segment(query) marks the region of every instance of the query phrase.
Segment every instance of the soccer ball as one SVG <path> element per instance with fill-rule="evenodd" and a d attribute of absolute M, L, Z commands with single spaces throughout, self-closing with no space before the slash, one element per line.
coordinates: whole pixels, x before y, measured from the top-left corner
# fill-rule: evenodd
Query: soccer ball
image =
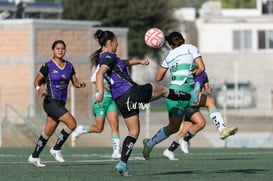
<path fill-rule="evenodd" d="M 153 48 L 161 48 L 163 46 L 165 39 L 165 37 L 163 31 L 157 28 L 152 28 L 148 30 L 147 30 L 145 34 L 145 43 L 149 46 Z"/>

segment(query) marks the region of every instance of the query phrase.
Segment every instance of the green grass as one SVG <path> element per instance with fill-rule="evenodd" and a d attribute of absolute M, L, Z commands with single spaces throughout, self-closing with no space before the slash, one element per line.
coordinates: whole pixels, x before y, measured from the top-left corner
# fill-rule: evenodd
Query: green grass
<path fill-rule="evenodd" d="M 110 158 L 111 152 L 111 148 L 95 148 L 91 147 L 85 148 L 76 148 L 64 147 L 63 154 L 66 162 L 62 164 L 56 163 L 49 153 L 49 148 L 46 148 L 41 155 L 41 159 L 45 162 L 47 166 L 43 168 L 36 168 L 27 163 L 27 158 L 34 148 L 0 148 L 0 181 L 46 181 L 83 181 L 87 180 L 100 181 L 109 180 L 114 181 L 123 179 L 141 181 L 150 180 L 175 181 L 179 180 L 188 181 L 247 181 L 254 180 L 265 181 L 272 180 L 273 176 L 273 149 L 247 149 L 243 148 L 233 149 L 223 149 L 209 148 L 211 149 L 192 148 L 191 153 L 187 155 L 182 153 L 179 148 L 176 152 L 176 156 L 180 159 L 177 161 L 170 161 L 162 156 L 163 148 L 154 148 L 151 155 L 151 159 L 146 161 L 142 159 L 141 149 L 135 148 L 127 165 L 134 176 L 125 178 L 115 173 L 114 168 L 117 161 Z"/>

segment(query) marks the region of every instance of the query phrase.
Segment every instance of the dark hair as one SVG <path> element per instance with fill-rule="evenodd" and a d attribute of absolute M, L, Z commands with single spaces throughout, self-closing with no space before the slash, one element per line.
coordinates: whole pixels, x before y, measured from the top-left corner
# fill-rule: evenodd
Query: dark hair
<path fill-rule="evenodd" d="M 178 32 L 174 32 L 170 33 L 167 37 L 166 35 L 166 41 L 167 41 L 169 45 L 171 45 L 175 47 L 177 47 L 185 43 L 185 40 L 182 34 Z"/>
<path fill-rule="evenodd" d="M 58 44 L 63 44 L 66 49 L 66 45 L 64 41 L 62 40 L 57 40 L 53 42 L 52 47 L 52 51 L 56 46 Z"/>
<path fill-rule="evenodd" d="M 97 66 L 98 64 L 99 54 L 101 53 L 102 49 L 102 47 L 106 45 L 107 40 L 109 40 L 113 41 L 116 36 L 113 32 L 109 31 L 104 31 L 100 29 L 99 29 L 94 33 L 94 37 L 98 42 L 100 46 L 101 47 L 90 56 L 91 64 L 92 64 L 91 67 L 93 66 Z"/>

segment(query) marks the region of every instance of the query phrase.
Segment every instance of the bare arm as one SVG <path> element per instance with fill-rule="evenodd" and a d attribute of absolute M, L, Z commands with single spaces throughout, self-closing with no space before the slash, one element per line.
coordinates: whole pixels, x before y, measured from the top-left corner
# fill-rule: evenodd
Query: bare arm
<path fill-rule="evenodd" d="M 205 71 L 205 67 L 202 57 L 201 56 L 195 59 L 196 66 L 196 69 L 193 71 L 195 72 L 193 72 L 195 77 L 199 75 L 203 72 Z"/>
<path fill-rule="evenodd" d="M 159 81 L 160 81 L 164 78 L 166 73 L 168 69 L 161 66 L 159 66 L 158 69 L 156 76 L 156 80 Z"/>
<path fill-rule="evenodd" d="M 43 87 L 41 87 L 44 81 L 44 76 L 39 72 L 36 76 L 34 83 L 34 86 L 38 93 L 38 96 L 39 94 L 42 98 L 45 94 L 45 88 Z"/>
<path fill-rule="evenodd" d="M 210 83 L 205 83 L 204 86 L 204 90 L 206 94 L 212 94 L 212 89 L 209 84 Z"/>
<path fill-rule="evenodd" d="M 108 84 L 104 84 L 104 89 L 110 90 L 110 86 Z M 93 84 L 92 85 L 96 87 L 96 81 L 91 83 Z"/>
<path fill-rule="evenodd" d="M 84 81 L 80 81 L 77 77 L 76 75 L 73 75 L 71 79 L 73 86 L 77 88 L 82 88 L 86 87 L 86 83 Z"/>
<path fill-rule="evenodd" d="M 149 60 L 146 58 L 142 59 L 134 59 L 124 60 L 127 66 L 137 65 L 140 64 L 145 65 L 149 65 Z"/>

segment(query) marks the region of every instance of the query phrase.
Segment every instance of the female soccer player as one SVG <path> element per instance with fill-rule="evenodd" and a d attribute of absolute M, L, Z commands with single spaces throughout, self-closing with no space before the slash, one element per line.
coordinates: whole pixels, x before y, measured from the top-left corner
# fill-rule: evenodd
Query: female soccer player
<path fill-rule="evenodd" d="M 77 124 L 75 119 L 65 107 L 65 104 L 67 100 L 67 91 L 70 80 L 75 88 L 82 88 L 86 87 L 86 83 L 78 79 L 72 63 L 64 59 L 66 51 L 66 43 L 62 40 L 55 40 L 52 45 L 53 54 L 53 58 L 49 61 L 42 65 L 39 72 L 35 78 L 34 85 L 40 96 L 42 97 L 44 96 L 43 108 L 47 115 L 46 124 L 43 132 L 39 138 L 32 154 L 28 157 L 28 162 L 37 167 L 42 167 L 47 166 L 41 162 L 39 156 L 42 151 L 46 145 L 48 141 L 61 121 L 67 126 L 60 132 L 56 143 L 50 150 L 50 152 L 57 162 L 65 162 L 61 153 L 61 148 L 67 139 L 71 132 L 75 129 Z M 41 86 L 45 84 L 45 87 Z"/>
<path fill-rule="evenodd" d="M 169 88 L 187 92 L 191 90 L 194 84 L 194 75 L 199 75 L 205 70 L 205 66 L 202 58 L 198 50 L 195 46 L 189 44 L 185 44 L 184 45 L 185 41 L 181 33 L 177 32 L 173 32 L 168 36 L 166 36 L 166 40 L 171 48 L 171 50 L 166 53 L 161 64 L 158 69 L 156 76 L 156 80 L 161 81 L 164 77 L 167 71 L 170 70 L 171 76 L 171 82 Z M 167 108 L 169 117 L 169 124 L 161 128 L 151 139 L 145 138 L 143 141 L 144 148 L 143 149 L 143 157 L 148 160 L 153 147 L 166 139 L 172 134 L 178 131 L 184 116 L 185 110 L 188 106 L 188 102 L 182 101 L 173 100 L 166 98 L 166 104 Z M 198 89 L 200 89 L 200 84 L 195 84 Z"/>
<path fill-rule="evenodd" d="M 209 115 L 212 121 L 220 134 L 220 139 L 225 139 L 230 136 L 235 134 L 238 130 L 238 127 L 227 128 L 224 120 L 222 115 L 219 111 L 216 106 L 215 100 L 210 94 L 212 93 L 212 89 L 209 84 L 209 80 L 206 72 L 202 72 L 199 76 L 195 77 L 195 83 L 198 82 L 200 86 L 202 93 L 199 103 L 201 105 L 197 107 L 190 107 L 186 108 L 184 121 L 177 136 L 176 140 L 172 142 L 168 149 L 164 150 L 163 155 L 172 160 L 177 160 L 174 155 L 174 152 L 180 144 L 181 150 L 185 153 L 189 153 L 189 141 L 200 131 L 205 127 L 205 119 L 199 110 L 200 106 L 205 106 L 208 108 Z"/>
<path fill-rule="evenodd" d="M 103 101 L 92 105 L 93 107 L 93 111 L 95 115 L 95 118 L 96 124 L 89 125 L 83 126 L 84 125 L 79 125 L 72 134 L 71 141 L 72 141 L 72 145 L 74 148 L 76 140 L 77 140 L 80 136 L 84 134 L 95 133 L 100 133 L 102 132 L 104 128 L 105 120 L 107 117 L 111 130 L 113 151 L 112 156 L 113 159 L 120 159 L 121 156 L 120 151 L 120 143 L 119 128 L 118 109 L 116 105 L 116 104 L 112 98 L 110 87 L 106 80 L 104 82 L 104 96 Z M 96 71 L 92 74 L 91 81 L 94 84 L 96 84 L 96 75 L 99 69 L 97 58 L 100 54 L 95 52 L 91 57 L 93 57 L 91 59 L 92 67 L 96 67 Z M 97 91 L 96 89 L 96 93 L 97 95 Z"/>
<path fill-rule="evenodd" d="M 118 43 L 116 35 L 110 31 L 96 30 L 95 36 L 99 43 L 100 47 L 98 60 L 100 68 L 97 74 L 96 81 L 98 92 L 95 103 L 103 102 L 104 92 L 104 78 L 109 82 L 112 95 L 124 119 L 128 129 L 128 136 L 124 140 L 121 155 L 121 159 L 115 167 L 117 171 L 123 176 L 129 176 L 131 175 L 128 169 L 127 163 L 135 143 L 139 135 L 140 128 L 139 115 L 139 106 L 147 103 L 162 97 L 166 97 L 175 100 L 185 100 L 188 102 L 192 98 L 194 103 L 198 101 L 195 90 L 191 90 L 191 94 L 183 92 L 179 90 L 169 89 L 163 86 L 153 83 L 148 83 L 144 85 L 139 85 L 132 80 L 127 70 L 127 66 L 139 64 L 148 65 L 149 63 L 148 59 L 138 60 L 128 60 L 122 61 L 116 54 Z"/>

